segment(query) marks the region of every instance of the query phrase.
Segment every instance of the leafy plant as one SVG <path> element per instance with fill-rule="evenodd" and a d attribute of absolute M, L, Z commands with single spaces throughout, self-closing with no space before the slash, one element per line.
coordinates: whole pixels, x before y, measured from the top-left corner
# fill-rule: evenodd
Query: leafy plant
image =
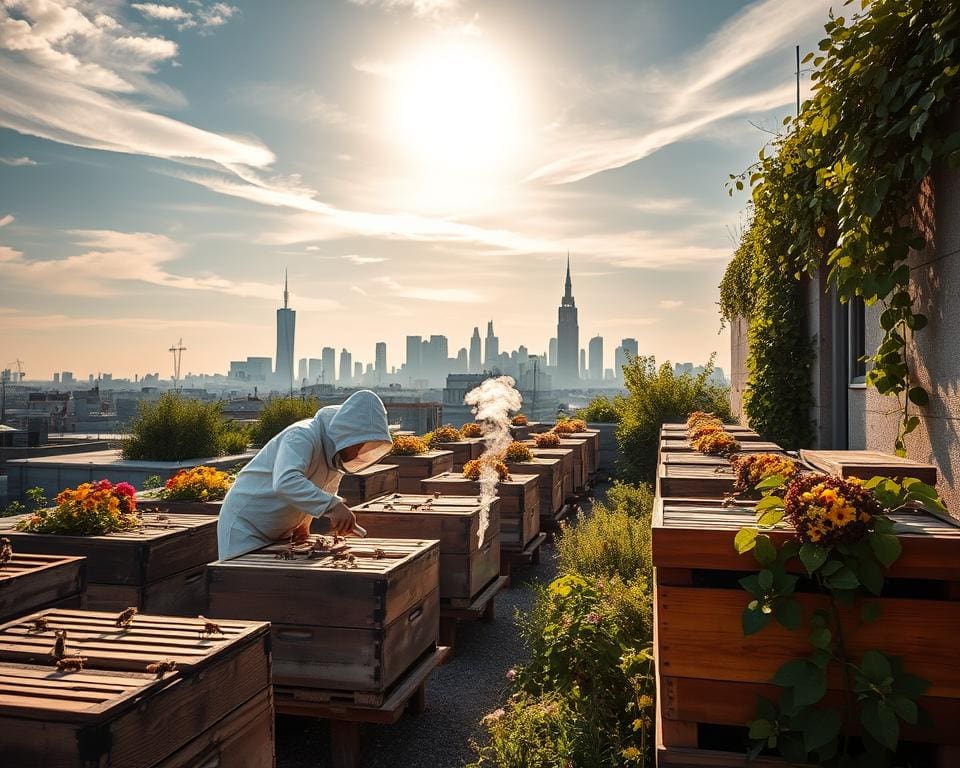
<path fill-rule="evenodd" d="M 222 500 L 231 487 L 233 480 L 229 474 L 209 466 L 201 466 L 185 470 L 181 470 L 168 480 L 158 494 L 159 498 L 166 500 L 201 501 L 213 501 Z"/>
<path fill-rule="evenodd" d="M 264 445 L 287 427 L 299 421 L 313 418 L 320 407 L 320 402 L 316 397 L 275 397 L 265 404 L 259 415 L 257 423 L 251 436 L 254 442 L 260 445 Z"/>
<path fill-rule="evenodd" d="M 485 464 L 490 466 L 495 470 L 499 480 L 506 481 L 510 480 L 511 478 L 508 468 L 502 460 L 491 457 L 479 457 L 481 458 L 471 460 L 465 463 L 462 472 L 464 478 L 475 481 L 479 481 Z"/>
<path fill-rule="evenodd" d="M 173 393 L 164 393 L 157 402 L 140 402 L 138 414 L 131 425 L 129 437 L 122 442 L 122 453 L 124 458 L 132 460 L 167 461 L 181 461 L 190 459 L 213 457 L 223 454 L 225 450 L 223 439 L 226 429 L 219 402 L 208 402 L 183 398 Z"/>
<path fill-rule="evenodd" d="M 64 489 L 56 498 L 56 506 L 46 509 L 42 493 L 34 494 L 33 502 L 42 501 L 44 506 L 36 509 L 31 516 L 16 523 L 16 530 L 25 532 L 80 536 L 103 535 L 116 532 L 133 530 L 141 523 L 136 511 L 135 490 L 130 484 L 122 482 L 115 485 L 105 479 L 94 483 L 83 483 L 74 488 Z"/>
<path fill-rule="evenodd" d="M 527 426 L 529 422 L 527 416 L 521 413 L 517 413 L 511 420 L 511 424 L 514 426 Z"/>
<path fill-rule="evenodd" d="M 7 517 L 21 515 L 30 512 L 35 512 L 46 507 L 48 502 L 42 487 L 37 486 L 26 490 L 25 495 L 29 503 L 25 504 L 19 501 L 13 501 L 0 513 L 0 517 Z"/>
<path fill-rule="evenodd" d="M 475 422 L 468 422 L 461 427 L 460 431 L 463 438 L 477 438 L 483 436 L 483 431 L 481 425 Z"/>
<path fill-rule="evenodd" d="M 611 398 L 601 395 L 596 397 L 585 407 L 576 412 L 577 417 L 588 423 L 615 423 L 620 421 L 620 410 L 623 404 L 623 399 L 620 395 Z"/>

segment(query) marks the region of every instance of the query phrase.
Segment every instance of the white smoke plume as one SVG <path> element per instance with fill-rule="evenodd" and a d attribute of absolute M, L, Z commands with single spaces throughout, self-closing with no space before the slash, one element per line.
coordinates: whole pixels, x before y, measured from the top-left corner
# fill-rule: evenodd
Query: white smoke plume
<path fill-rule="evenodd" d="M 515 386 L 515 380 L 507 375 L 486 380 L 479 386 L 467 393 L 464 402 L 472 407 L 472 411 L 483 430 L 485 449 L 481 457 L 480 485 L 481 493 L 481 516 L 479 532 L 479 540 L 482 545 L 489 522 L 489 507 L 497 494 L 496 489 L 499 477 L 494 465 L 494 458 L 505 452 L 513 440 L 510 429 L 511 423 L 511 412 L 519 411 L 522 404 L 522 396 Z"/>

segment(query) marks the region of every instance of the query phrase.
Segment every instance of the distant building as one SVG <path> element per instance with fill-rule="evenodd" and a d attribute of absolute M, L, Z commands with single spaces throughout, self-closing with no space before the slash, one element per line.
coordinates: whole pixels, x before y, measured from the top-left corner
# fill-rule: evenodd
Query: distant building
<path fill-rule="evenodd" d="M 72 384 L 75 380 L 73 372 L 67 371 L 63 371 L 61 375 L 61 384 Z"/>
<path fill-rule="evenodd" d="M 336 380 L 336 350 L 331 347 L 323 347 L 321 354 L 322 363 L 321 376 L 321 384 L 334 385 Z"/>
<path fill-rule="evenodd" d="M 346 348 L 342 348 L 340 355 L 339 375 L 339 379 L 338 383 L 342 386 L 346 386 L 353 382 L 351 381 L 352 373 L 352 355 Z"/>
<path fill-rule="evenodd" d="M 282 391 L 292 391 L 293 385 L 293 371 L 294 349 L 295 325 L 296 315 L 295 311 L 289 308 L 289 295 L 287 277 L 285 272 L 284 293 L 284 307 L 277 310 L 276 370 L 275 374 L 277 387 Z"/>
<path fill-rule="evenodd" d="M 581 348 L 579 354 L 579 377 L 581 380 L 587 378 L 587 353 L 585 349 Z"/>
<path fill-rule="evenodd" d="M 382 382 L 387 377 L 387 347 L 386 342 L 377 342 L 375 346 L 375 359 L 374 372 L 378 383 Z"/>
<path fill-rule="evenodd" d="M 363 377 L 364 372 L 362 363 L 358 361 L 354 363 L 353 368 L 353 382 L 359 382 Z"/>
<path fill-rule="evenodd" d="M 297 379 L 298 383 L 302 385 L 308 378 L 308 362 L 307 358 L 301 358 L 298 363 L 298 370 Z"/>
<path fill-rule="evenodd" d="M 422 336 L 407 335 L 406 340 L 406 373 L 412 380 L 420 377 L 421 367 L 422 341 Z"/>
<path fill-rule="evenodd" d="M 572 291 L 569 254 L 568 253 L 565 291 L 558 312 L 557 339 L 557 385 L 561 387 L 570 387 L 578 385 L 580 380 L 578 355 L 579 347 L 579 336 L 578 313 Z"/>
<path fill-rule="evenodd" d="M 549 341 L 547 364 L 550 368 L 555 368 L 557 364 L 557 357 L 558 341 L 556 337 L 552 337 Z"/>
<path fill-rule="evenodd" d="M 308 369 L 307 378 L 309 383 L 320 383 L 322 375 L 323 367 L 322 359 L 316 358 L 310 358 L 308 361 Z"/>
<path fill-rule="evenodd" d="M 592 381 L 601 381 L 603 378 L 603 338 L 598 335 L 590 339 L 589 344 L 589 379 Z"/>
<path fill-rule="evenodd" d="M 462 373 L 469 373 L 469 360 L 467 348 L 461 348 L 458 352 L 456 360 L 457 362 L 457 372 Z"/>
<path fill-rule="evenodd" d="M 468 368 L 468 373 L 479 373 L 482 369 L 483 365 L 482 360 L 482 353 L 481 348 L 482 344 L 478 326 L 474 327 L 473 334 L 470 341 Z"/>
<path fill-rule="evenodd" d="M 229 378 L 254 383 L 267 383 L 271 377 L 272 371 L 272 357 L 249 357 L 244 361 L 231 361 L 228 374 Z M 156 383 L 155 379 L 151 382 L 149 374 L 144 377 L 143 384 Z"/>
<path fill-rule="evenodd" d="M 499 338 L 494 333 L 493 322 L 491 319 L 488 323 L 485 341 L 484 368 L 491 370 L 498 366 L 499 356 Z"/>

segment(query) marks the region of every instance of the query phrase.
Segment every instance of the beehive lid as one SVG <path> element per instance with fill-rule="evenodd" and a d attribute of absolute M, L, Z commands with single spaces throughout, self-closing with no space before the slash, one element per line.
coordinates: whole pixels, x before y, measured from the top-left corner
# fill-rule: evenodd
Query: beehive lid
<path fill-rule="evenodd" d="M 60 534 L 32 533 L 16 531 L 15 526 L 21 519 L 30 518 L 29 514 L 4 518 L 0 518 L 0 535 L 16 538 L 27 537 L 38 540 L 42 537 L 49 537 L 61 540 L 67 539 L 80 541 L 87 540 L 133 542 L 160 539 L 181 534 L 185 531 L 195 530 L 209 526 L 215 528 L 218 522 L 216 517 L 191 514 L 184 514 L 157 512 L 141 512 L 142 525 L 131 531 L 112 533 L 100 536 L 67 536 Z"/>
<path fill-rule="evenodd" d="M 930 485 L 935 485 L 937 481 L 937 469 L 935 465 L 918 462 L 877 451 L 866 451 L 801 450 L 800 455 L 807 463 L 825 473 L 841 477 L 853 477 L 868 479 L 876 475 L 893 478 L 914 477 Z"/>
<path fill-rule="evenodd" d="M 735 453 L 780 453 L 783 449 L 777 444 L 772 442 L 759 440 L 741 441 L 741 448 Z M 665 437 L 660 444 L 660 450 L 666 452 L 694 452 L 689 441 L 685 438 L 675 438 Z M 737 434 L 730 435 L 735 438 L 740 438 Z"/>
<path fill-rule="evenodd" d="M 451 472 L 447 472 L 428 478 L 427 481 L 431 483 L 442 483 L 465 484 L 479 487 L 479 481 L 465 478 L 461 473 Z M 512 474 L 509 480 L 499 480 L 496 486 L 520 487 L 524 487 L 532 482 L 539 482 L 538 475 L 532 474 Z"/>
<path fill-rule="evenodd" d="M 137 614 L 128 628 L 116 627 L 117 613 L 59 609 L 47 609 L 0 625 L 0 661 L 53 667 L 54 629 L 67 630 L 66 655 L 79 655 L 86 659 L 85 668 L 115 671 L 145 672 L 147 665 L 166 660 L 177 661 L 177 670 L 191 670 L 201 668 L 210 662 L 217 654 L 242 638 L 267 631 L 269 625 L 263 622 L 217 620 L 223 635 L 202 636 L 203 623 L 200 619 Z M 34 631 L 30 623 L 36 618 L 46 619 L 49 628 L 41 632 Z"/>
<path fill-rule="evenodd" d="M 24 576 L 28 574 L 34 574 L 49 569 L 71 564 L 81 563 L 86 559 L 82 556 L 31 554 L 23 553 L 15 551 L 10 561 L 0 567 L 0 582 L 6 580 Z"/>
<path fill-rule="evenodd" d="M 390 464 L 375 464 L 363 469 L 352 472 L 343 479 L 347 479 L 351 476 L 368 476 L 385 473 L 394 473 L 398 471 L 396 465 Z"/>
<path fill-rule="evenodd" d="M 377 498 L 352 507 L 353 511 L 357 513 L 372 512 L 410 513 L 423 514 L 458 514 L 469 515 L 474 514 L 481 509 L 480 496 L 445 496 L 393 494 L 394 495 Z"/>

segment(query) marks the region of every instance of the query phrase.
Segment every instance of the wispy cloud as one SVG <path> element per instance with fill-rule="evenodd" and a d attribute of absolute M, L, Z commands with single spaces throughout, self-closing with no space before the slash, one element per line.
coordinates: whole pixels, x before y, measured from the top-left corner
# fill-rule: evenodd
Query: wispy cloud
<path fill-rule="evenodd" d="M 680 300 L 668 299 L 663 299 L 658 302 L 658 306 L 664 309 L 675 309 L 680 307 L 684 305 L 684 301 Z"/>
<path fill-rule="evenodd" d="M 410 12 L 417 16 L 432 16 L 455 9 L 461 5 L 461 0 L 349 0 L 355 5 L 367 7 L 377 7 L 392 11 L 401 11 Z"/>
<path fill-rule="evenodd" d="M 15 217 L 11 214 L 5 214 L 0 220 L 0 228 L 7 226 L 15 221 Z"/>
<path fill-rule="evenodd" d="M 17 167 L 36 166 L 37 162 L 26 156 L 18 156 L 14 157 L 0 157 L 0 163 L 8 166 Z"/>
<path fill-rule="evenodd" d="M 237 100 L 247 105 L 266 110 L 290 120 L 336 126 L 350 126 L 351 130 L 356 130 L 359 126 L 339 107 L 314 89 L 307 86 L 276 83 L 257 83 L 246 85 L 236 91 Z"/>
<path fill-rule="evenodd" d="M 192 9 L 188 10 L 178 5 L 149 2 L 143 3 L 134 3 L 130 6 L 137 10 L 148 19 L 175 23 L 180 30 L 198 28 L 203 32 L 227 23 L 230 19 L 239 13 L 239 9 L 224 2 L 203 3 L 198 0 L 191 0 Z"/>
<path fill-rule="evenodd" d="M 195 318 L 185 318 L 181 316 L 153 317 L 80 316 L 61 313 L 30 313 L 11 308 L 0 308 L 0 315 L 4 328 L 35 332 L 45 330 L 67 329 L 83 327 L 119 327 L 151 331 L 168 328 L 180 328 L 222 330 L 244 328 L 255 328 L 259 325 Z"/>
<path fill-rule="evenodd" d="M 346 260 L 358 265 L 363 265 L 368 264 L 379 263 L 387 261 L 387 257 L 379 257 L 363 256 L 355 254 L 349 254 L 342 257 Z"/>
<path fill-rule="evenodd" d="M 374 282 L 380 285 L 394 297 L 434 302 L 449 303 L 479 303 L 484 300 L 483 296 L 473 289 L 451 288 L 429 288 L 405 286 L 388 277 L 375 278 Z"/>

